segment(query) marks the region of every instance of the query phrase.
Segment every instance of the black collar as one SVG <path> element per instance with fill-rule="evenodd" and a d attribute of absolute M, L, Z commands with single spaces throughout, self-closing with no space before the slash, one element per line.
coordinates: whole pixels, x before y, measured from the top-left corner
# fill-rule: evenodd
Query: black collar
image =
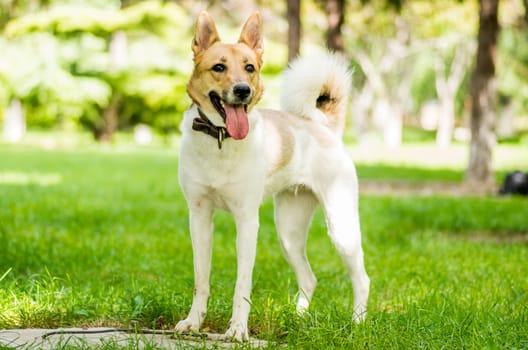
<path fill-rule="evenodd" d="M 231 136 L 225 127 L 219 126 L 214 125 L 207 117 L 200 108 L 196 107 L 200 116 L 193 120 L 192 129 L 196 131 L 200 131 L 216 139 L 218 143 L 218 148 L 221 149 L 222 143 L 226 138 L 230 138 Z"/>

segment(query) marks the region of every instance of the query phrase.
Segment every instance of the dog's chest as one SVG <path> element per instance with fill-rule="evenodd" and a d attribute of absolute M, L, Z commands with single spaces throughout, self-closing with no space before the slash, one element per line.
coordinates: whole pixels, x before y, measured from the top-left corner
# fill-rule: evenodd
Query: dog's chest
<path fill-rule="evenodd" d="M 226 140 L 221 149 L 218 148 L 214 139 L 208 139 L 208 135 L 194 134 L 191 137 L 183 142 L 181 147 L 180 166 L 183 171 L 181 180 L 184 182 L 190 182 L 208 187 L 212 190 L 222 190 L 228 188 L 233 188 L 250 185 L 258 186 L 263 181 L 262 177 L 265 172 L 265 162 L 262 156 L 262 150 L 259 149 L 258 145 L 251 137 L 242 141 Z"/>

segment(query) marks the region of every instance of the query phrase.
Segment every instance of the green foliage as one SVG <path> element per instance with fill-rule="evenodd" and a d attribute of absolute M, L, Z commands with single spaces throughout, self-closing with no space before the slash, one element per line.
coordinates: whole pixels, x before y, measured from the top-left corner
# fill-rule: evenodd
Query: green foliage
<path fill-rule="evenodd" d="M 436 70 L 435 65 L 437 64 L 438 56 L 440 56 L 445 65 L 446 69 L 444 73 L 447 77 L 454 58 L 455 52 L 461 46 L 470 44 L 472 39 L 461 37 L 455 40 L 446 36 L 444 39 L 438 39 L 438 41 L 443 48 L 434 48 L 430 50 L 424 50 L 411 58 L 413 61 L 413 67 L 410 91 L 413 103 L 412 108 L 412 112 L 419 113 L 419 109 L 427 102 L 438 98 L 436 88 Z M 464 105 L 468 97 L 472 69 L 470 64 L 470 68 L 465 71 L 462 81 L 457 90 L 455 98 L 455 107 L 456 117 L 462 118 L 464 110 Z"/>
<path fill-rule="evenodd" d="M 402 10 L 402 17 L 406 20 L 413 24 L 412 29 L 415 38 L 435 38 L 452 35 L 474 36 L 478 27 L 478 1 L 459 1 L 447 0 L 425 1 L 415 1 L 407 0 Z"/>
<path fill-rule="evenodd" d="M 189 103 L 185 90 L 185 83 L 190 70 L 190 54 L 188 49 L 190 20 L 184 10 L 175 4 L 165 4 L 155 1 L 147 1 L 121 10 L 115 7 L 104 8 L 75 4 L 57 5 L 46 11 L 41 11 L 12 20 L 5 29 L 6 40 L 0 42 L 0 49 L 4 48 L 7 53 L 5 60 L 6 64 L 0 67 L 0 91 L 6 91 L 5 95 L 16 97 L 22 100 L 27 112 L 29 126 L 51 126 L 58 122 L 69 124 L 82 124 L 94 132 L 104 124 L 103 117 L 105 109 L 114 107 L 109 104 L 118 96 L 117 104 L 122 107 L 119 116 L 119 127 L 126 128 L 141 122 L 151 124 L 160 131 L 165 132 L 177 130 L 183 112 Z M 109 48 L 115 32 L 122 32 L 126 36 L 125 63 L 116 66 Z"/>
<path fill-rule="evenodd" d="M 524 348 L 528 337 L 528 284 L 524 271 L 527 252 L 525 215 L 528 203 L 522 198 L 419 196 L 373 196 L 364 192 L 359 199 L 366 263 L 372 281 L 369 315 L 365 324 L 356 325 L 351 322 L 352 292 L 343 264 L 326 234 L 324 219 L 320 210 L 316 213 L 308 244 L 308 254 L 319 283 L 309 314 L 303 318 L 295 316 L 294 305 L 297 288 L 294 276 L 281 253 L 273 222 L 273 209 L 269 201 L 262 207 L 257 259 L 254 275 L 250 324 L 252 336 L 273 342 L 272 348 L 285 344 L 290 348 L 476 348 Z M 161 326 L 170 330 L 185 315 L 191 303 L 193 283 L 192 257 L 186 206 L 177 182 L 177 159 L 175 150 L 112 151 L 107 148 L 89 148 L 75 152 L 1 147 L 0 152 L 0 247 L 0 328 L 129 324 L 132 319 L 147 327 Z M 236 272 L 235 226 L 229 214 L 219 212 L 215 219 L 215 234 L 211 294 L 205 327 L 218 332 L 224 332 L 229 320 Z M 401 167 L 358 165 L 360 179 L 380 179 L 457 181 L 457 172 Z"/>
<path fill-rule="evenodd" d="M 24 103 L 28 112 L 28 124 L 33 125 L 53 125 L 60 118 L 77 120 L 92 106 L 104 107 L 108 102 L 111 92 L 107 83 L 94 77 L 84 76 L 77 76 L 62 67 L 60 62 L 64 62 L 69 53 L 77 49 L 72 42 L 68 42 L 62 47 L 57 38 L 46 33 L 36 33 L 22 37 L 14 43 L 4 42 L 5 54 L 4 59 L 6 63 L 4 69 L 0 69 L 0 73 L 9 88 L 9 96 L 21 99 Z"/>
<path fill-rule="evenodd" d="M 428 101 L 437 99 L 437 96 L 435 82 L 436 77 L 435 66 L 435 61 L 437 52 L 425 52 L 415 58 L 413 76 L 410 91 L 414 99 L 413 108 L 415 113 L 418 113 L 421 106 Z"/>
<path fill-rule="evenodd" d="M 501 32 L 499 40 L 499 56 L 498 58 L 501 69 L 498 81 L 500 91 L 505 95 L 510 97 L 519 103 L 519 108 L 524 111 L 528 111 L 528 86 L 526 82 L 528 81 L 528 27 L 522 27 L 520 28 L 504 28 Z"/>
<path fill-rule="evenodd" d="M 0 28 L 4 28 L 0 41 L 0 110 L 4 109 L 12 98 L 22 99 L 29 126 L 43 126 L 64 125 L 69 127 L 83 125 L 93 131 L 105 123 L 103 115 L 118 96 L 119 129 L 128 129 L 138 123 L 148 123 L 163 133 L 177 130 L 183 112 L 190 102 L 185 92 L 185 85 L 192 67 L 190 46 L 195 8 L 188 2 L 160 1 L 47 0 L 39 1 L 19 0 L 0 7 Z M 361 47 L 379 67 L 386 64 L 379 59 L 390 45 L 388 39 L 399 38 L 404 45 L 425 44 L 423 50 L 415 50 L 398 60 L 386 77 L 388 90 L 395 91 L 410 77 L 410 93 L 399 97 L 409 114 L 416 114 L 423 102 L 435 97 L 434 66 L 436 57 L 440 54 L 448 67 L 454 45 L 445 45 L 454 34 L 464 38 L 462 44 L 475 37 L 478 24 L 478 2 L 449 0 L 429 1 L 408 0 L 404 1 L 366 0 L 348 2 L 343 32 L 349 54 Z M 522 3 L 507 0 L 501 7 L 502 32 L 499 43 L 498 78 L 500 93 L 512 97 L 518 115 L 526 114 L 528 108 L 526 42 L 526 25 L 520 24 Z M 266 40 L 263 72 L 268 90 L 274 92 L 278 86 L 275 79 L 286 65 L 286 22 L 281 14 L 285 12 L 285 3 L 271 3 L 258 0 L 257 4 L 264 15 Z M 324 42 L 324 30 L 327 19 L 319 0 L 303 2 L 301 13 L 303 21 L 303 54 L 310 54 Z M 238 35 L 242 11 L 223 2 L 210 2 L 209 7 L 220 27 L 227 24 L 229 34 Z M 122 66 L 116 65 L 109 48 L 116 33 L 125 33 L 127 41 L 127 60 Z M 470 69 L 456 97 L 457 114 L 461 115 L 469 89 Z M 268 100 L 273 94 L 265 94 L 262 105 L 276 105 L 276 100 Z M 442 50 L 432 49 L 426 43 L 435 41 L 446 47 Z M 362 72 L 357 68 L 355 77 L 361 86 Z"/>
<path fill-rule="evenodd" d="M 404 1 L 370 0 L 348 2 L 349 10 L 346 15 L 347 24 L 350 28 L 349 37 L 355 39 L 378 37 L 394 37 L 399 29 L 399 25 L 404 24 L 412 37 L 418 39 L 435 38 L 456 33 L 471 36 L 475 34 L 478 26 L 478 3 L 474 1 L 465 1 L 443 0 L 430 1 L 408 0 Z M 404 4 L 401 8 L 397 6 L 386 6 L 395 3 Z M 395 18 L 401 19 L 404 21 L 395 20 Z"/>
<path fill-rule="evenodd" d="M 55 34 L 73 34 L 81 32 L 93 33 L 100 36 L 109 35 L 118 30 L 136 30 L 142 28 L 151 29 L 161 33 L 168 32 L 163 26 L 178 24 L 182 26 L 188 22 L 188 17 L 183 9 L 173 4 L 164 4 L 158 1 L 145 1 L 121 10 L 116 6 L 107 8 L 95 7 L 91 4 L 74 3 L 70 4 L 64 3 L 59 3 L 47 11 L 41 11 L 28 14 L 12 21 L 6 26 L 5 33 L 8 37 L 22 36 L 30 32 L 50 31 Z"/>

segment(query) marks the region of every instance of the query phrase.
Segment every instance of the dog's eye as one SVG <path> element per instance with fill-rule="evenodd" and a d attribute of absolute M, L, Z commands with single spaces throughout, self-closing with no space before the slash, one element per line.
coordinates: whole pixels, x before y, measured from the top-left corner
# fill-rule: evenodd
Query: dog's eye
<path fill-rule="evenodd" d="M 213 71 L 217 72 L 221 73 L 219 72 L 223 72 L 225 71 L 227 67 L 223 64 L 215 64 L 212 68 Z"/>
<path fill-rule="evenodd" d="M 249 73 L 251 73 L 255 72 L 255 68 L 253 64 L 246 64 L 245 66 L 245 70 Z"/>

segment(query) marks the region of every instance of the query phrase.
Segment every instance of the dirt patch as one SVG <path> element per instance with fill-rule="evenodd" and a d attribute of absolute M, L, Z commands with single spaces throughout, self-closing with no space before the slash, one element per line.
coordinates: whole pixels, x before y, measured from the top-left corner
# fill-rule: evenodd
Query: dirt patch
<path fill-rule="evenodd" d="M 483 196 L 496 195 L 498 192 L 498 188 L 489 186 L 478 186 L 466 183 L 438 182 L 427 181 L 423 182 L 402 181 L 386 180 L 388 181 L 374 180 L 360 180 L 359 187 L 360 194 L 379 195 L 394 195 L 398 196 L 407 195 L 434 196 L 432 195 L 461 196 Z"/>
<path fill-rule="evenodd" d="M 252 339 L 242 344 L 223 340 L 222 335 L 217 334 L 205 333 L 200 336 L 174 336 L 154 334 L 132 334 L 121 332 L 115 332 L 111 329 L 102 327 L 98 328 L 40 329 L 22 329 L 0 330 L 0 347 L 23 349 L 55 349 L 67 347 L 103 347 L 110 344 L 119 347 L 147 348 L 160 347 L 167 349 L 197 348 L 218 349 L 228 349 L 244 347 L 245 348 L 268 348 L 268 343 L 263 340 Z M 87 331 L 95 332 L 88 334 L 80 334 Z M 61 334 L 61 332 L 69 332 L 69 334 Z"/>
<path fill-rule="evenodd" d="M 467 235 L 459 236 L 462 239 L 478 243 L 484 243 L 507 244 L 528 244 L 528 233 L 520 233 L 504 234 L 482 233 L 476 233 Z"/>

